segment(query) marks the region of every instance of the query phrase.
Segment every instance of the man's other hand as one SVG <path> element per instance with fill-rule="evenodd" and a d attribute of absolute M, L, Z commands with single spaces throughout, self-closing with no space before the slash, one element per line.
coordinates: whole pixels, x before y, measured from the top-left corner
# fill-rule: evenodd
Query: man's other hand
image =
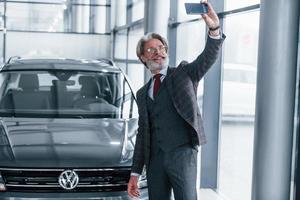
<path fill-rule="evenodd" d="M 131 198 L 138 198 L 140 195 L 138 187 L 138 176 L 131 176 L 129 181 L 128 184 L 127 190 L 128 194 Z"/>

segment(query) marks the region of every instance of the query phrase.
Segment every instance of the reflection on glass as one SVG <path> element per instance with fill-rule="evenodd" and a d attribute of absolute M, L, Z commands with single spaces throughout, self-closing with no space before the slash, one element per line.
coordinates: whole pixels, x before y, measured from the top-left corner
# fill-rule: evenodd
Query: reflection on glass
<path fill-rule="evenodd" d="M 252 167 L 254 128 L 255 103 L 256 85 L 256 70 L 258 39 L 259 17 L 259 11 L 239 14 L 225 18 L 225 32 L 227 36 L 225 44 L 222 89 L 222 118 L 220 138 L 220 155 L 219 178 L 219 193 L 227 199 L 236 200 L 251 200 Z"/>
<path fill-rule="evenodd" d="M 120 31 L 115 35 L 114 52 L 114 58 L 125 59 L 126 59 L 127 43 L 127 29 Z"/>
<path fill-rule="evenodd" d="M 90 33 L 106 33 L 106 13 L 108 8 L 106 4 L 100 4 L 78 3 L 74 1 L 61 1 L 41 2 L 41 1 L 33 3 L 33 2 L 23 2 L 7 2 L 7 26 L 8 30 L 35 31 L 60 32 L 67 32 Z"/>
<path fill-rule="evenodd" d="M 56 31 L 63 31 L 63 15 L 64 9 L 62 5 L 56 5 L 34 4 L 12 3 L 7 3 L 7 26 L 8 30 L 26 30 L 31 31 L 29 30 L 47 31 L 51 32 Z"/>

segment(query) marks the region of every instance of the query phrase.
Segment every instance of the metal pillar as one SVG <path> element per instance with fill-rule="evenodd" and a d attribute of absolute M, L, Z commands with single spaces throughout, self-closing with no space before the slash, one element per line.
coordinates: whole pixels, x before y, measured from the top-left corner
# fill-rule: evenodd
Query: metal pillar
<path fill-rule="evenodd" d="M 222 51 L 215 63 L 204 77 L 204 83 L 203 108 L 203 112 L 204 128 L 206 132 L 208 143 L 201 147 L 201 172 L 200 179 L 201 177 L 200 186 L 202 188 L 211 188 L 216 189 L 218 186 L 218 174 L 219 152 L 219 142 L 220 118 L 220 107 L 222 84 L 222 66 Z M 214 8 L 217 13 L 222 12 L 224 8 L 224 1 L 210 0 L 210 2 Z M 220 19 L 220 26 L 223 27 L 223 19 Z"/>
<path fill-rule="evenodd" d="M 291 168 L 293 129 L 295 100 L 296 73 L 297 57 L 299 14 L 299 0 L 261 0 L 260 28 L 257 86 L 254 149 L 253 176 L 252 189 L 252 200 L 290 200 Z"/>
<path fill-rule="evenodd" d="M 169 61 L 169 65 L 174 67 L 177 63 L 176 62 L 177 44 L 177 32 L 178 28 L 177 26 L 173 26 L 175 27 L 169 25 L 168 28 L 168 32 L 169 50 L 169 57 L 170 57 Z M 170 4 L 170 12 L 169 23 L 176 22 L 177 22 L 178 18 L 178 0 L 172 0 L 172 4 Z"/>

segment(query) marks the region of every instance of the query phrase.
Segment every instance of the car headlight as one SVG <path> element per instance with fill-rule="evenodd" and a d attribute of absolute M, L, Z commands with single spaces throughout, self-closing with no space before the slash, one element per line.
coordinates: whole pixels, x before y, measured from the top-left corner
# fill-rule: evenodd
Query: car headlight
<path fill-rule="evenodd" d="M 147 187 L 147 182 L 146 171 L 144 167 L 142 174 L 139 176 L 138 186 L 140 189 L 143 188 Z"/>
<path fill-rule="evenodd" d="M 0 173 L 0 192 L 2 192 L 6 191 L 6 188 L 5 183 L 1 174 L 1 171 Z"/>

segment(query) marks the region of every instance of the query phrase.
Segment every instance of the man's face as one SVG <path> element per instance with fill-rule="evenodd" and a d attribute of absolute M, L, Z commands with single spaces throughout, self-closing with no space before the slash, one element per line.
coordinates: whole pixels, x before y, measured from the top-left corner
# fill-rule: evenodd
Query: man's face
<path fill-rule="evenodd" d="M 168 59 L 167 50 L 166 48 L 160 40 L 156 39 L 151 39 L 144 44 L 144 51 L 141 57 L 142 60 L 151 71 L 158 70 L 160 70 L 168 65 Z"/>

